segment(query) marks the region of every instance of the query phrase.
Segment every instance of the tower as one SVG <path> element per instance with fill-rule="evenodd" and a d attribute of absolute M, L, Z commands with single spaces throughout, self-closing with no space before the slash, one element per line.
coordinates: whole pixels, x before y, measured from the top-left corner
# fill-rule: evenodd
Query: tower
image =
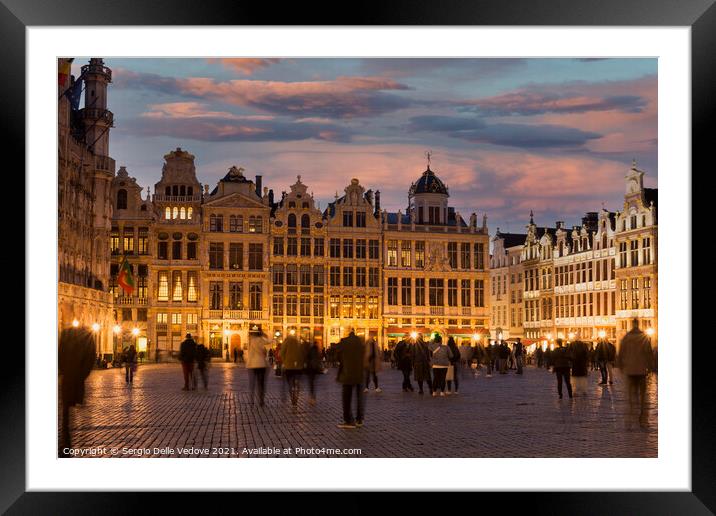
<path fill-rule="evenodd" d="M 82 66 L 82 74 L 85 84 L 85 100 L 84 107 L 80 112 L 83 124 L 86 143 L 91 152 L 99 156 L 109 156 L 109 130 L 113 125 L 113 113 L 107 109 L 107 86 L 112 80 L 112 72 L 104 63 L 101 58 L 91 58 L 89 64 Z"/>

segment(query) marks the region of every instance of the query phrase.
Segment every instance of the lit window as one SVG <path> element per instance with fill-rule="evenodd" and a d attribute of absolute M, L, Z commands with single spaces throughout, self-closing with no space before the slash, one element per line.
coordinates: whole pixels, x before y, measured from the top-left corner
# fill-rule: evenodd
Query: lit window
<path fill-rule="evenodd" d="M 180 212 L 180 219 L 182 219 L 182 220 L 186 219 L 186 211 L 185 207 L 181 207 Z"/>
<path fill-rule="evenodd" d="M 169 220 L 171 217 L 171 210 L 168 206 L 165 210 L 165 219 Z"/>
<path fill-rule="evenodd" d="M 177 219 L 178 215 L 178 208 L 176 207 L 173 208 L 172 217 L 173 219 Z"/>
<path fill-rule="evenodd" d="M 187 211 L 187 217 L 190 221 L 192 219 L 193 215 L 193 208 L 191 207 L 189 207 Z"/>

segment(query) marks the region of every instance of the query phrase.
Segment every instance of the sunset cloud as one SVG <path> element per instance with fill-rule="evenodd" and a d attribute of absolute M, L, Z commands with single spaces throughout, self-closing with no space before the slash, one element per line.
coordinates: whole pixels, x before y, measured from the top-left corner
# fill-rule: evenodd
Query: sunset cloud
<path fill-rule="evenodd" d="M 268 67 L 281 61 L 280 59 L 276 58 L 209 58 L 208 62 L 217 62 L 225 67 L 244 75 L 251 75 L 257 71 Z"/>

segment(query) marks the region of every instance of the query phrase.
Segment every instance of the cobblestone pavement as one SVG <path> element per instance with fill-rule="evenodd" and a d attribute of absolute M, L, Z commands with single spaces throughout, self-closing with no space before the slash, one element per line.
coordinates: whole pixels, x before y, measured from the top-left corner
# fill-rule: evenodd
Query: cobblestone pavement
<path fill-rule="evenodd" d="M 269 371 L 265 407 L 250 404 L 247 369 L 233 364 L 212 363 L 208 390 L 184 391 L 180 364 L 140 364 L 132 387 L 126 385 L 122 369 L 94 370 L 87 381 L 86 405 L 72 409 L 71 426 L 74 451 L 92 449 L 93 456 L 206 457 L 249 457 L 257 454 L 262 457 L 297 456 L 337 456 L 329 450 L 355 450 L 351 456 L 372 457 L 657 457 L 657 377 L 648 378 L 649 423 L 643 429 L 627 415 L 628 404 L 625 380 L 616 370 L 615 385 L 599 386 L 599 371 L 591 371 L 585 397 L 557 399 L 555 375 L 542 368 L 526 367 L 523 375 L 510 374 L 474 377 L 470 369 L 461 370 L 459 395 L 440 397 L 401 392 L 402 374 L 387 367 L 378 375 L 384 392 L 377 393 L 372 389 L 366 396 L 365 426 L 355 429 L 337 429 L 342 414 L 340 385 L 335 382 L 335 369 L 317 377 L 317 404 L 308 403 L 306 382 L 302 383 L 299 405 L 294 409 L 282 395 L 284 382 Z"/>

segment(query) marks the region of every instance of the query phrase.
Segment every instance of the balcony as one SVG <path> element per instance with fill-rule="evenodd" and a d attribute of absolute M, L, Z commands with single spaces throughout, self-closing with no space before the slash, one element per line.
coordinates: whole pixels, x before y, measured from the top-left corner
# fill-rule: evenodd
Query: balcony
<path fill-rule="evenodd" d="M 95 120 L 99 121 L 99 120 L 103 121 L 113 128 L 113 113 L 107 109 L 97 108 L 84 108 L 79 110 L 79 116 L 83 119 Z M 114 160 L 111 161 L 114 163 Z"/>
<path fill-rule="evenodd" d="M 156 194 L 152 197 L 154 202 L 180 203 L 201 202 L 202 198 L 201 194 L 188 195 L 182 196 L 177 196 Z"/>
<path fill-rule="evenodd" d="M 440 316 L 445 315 L 445 311 L 444 307 L 430 307 L 430 315 L 438 315 Z"/>

